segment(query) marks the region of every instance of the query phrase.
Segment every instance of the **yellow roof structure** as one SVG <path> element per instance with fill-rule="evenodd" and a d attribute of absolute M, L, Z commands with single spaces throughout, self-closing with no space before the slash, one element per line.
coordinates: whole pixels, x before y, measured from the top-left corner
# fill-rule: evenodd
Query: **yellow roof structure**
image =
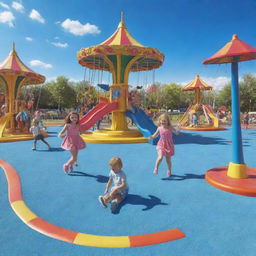
<path fill-rule="evenodd" d="M 1 63 L 0 64 L 0 75 L 4 76 L 5 74 L 9 74 L 25 76 L 25 79 L 23 83 L 25 85 L 35 84 L 39 84 L 44 83 L 45 79 L 45 77 L 44 76 L 34 72 L 34 71 L 29 68 L 22 62 L 17 53 L 15 49 L 15 45 L 13 45 L 13 48 L 5 60 Z"/>
<path fill-rule="evenodd" d="M 194 90 L 210 90 L 214 87 L 208 85 L 201 79 L 199 75 L 197 75 L 194 80 L 187 85 L 182 89 L 183 91 Z"/>

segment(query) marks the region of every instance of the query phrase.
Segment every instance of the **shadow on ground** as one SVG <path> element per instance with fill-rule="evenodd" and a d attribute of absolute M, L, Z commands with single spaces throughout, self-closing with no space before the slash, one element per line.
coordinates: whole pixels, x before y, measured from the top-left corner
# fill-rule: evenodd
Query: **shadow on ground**
<path fill-rule="evenodd" d="M 133 205 L 140 205 L 145 206 L 142 210 L 142 211 L 146 211 L 151 209 L 156 206 L 161 205 L 168 205 L 167 203 L 163 203 L 160 198 L 157 197 L 152 195 L 148 195 L 149 198 L 146 198 L 139 195 L 132 194 L 128 194 L 125 200 L 121 202 L 119 206 L 111 212 L 114 214 L 119 214 L 120 211 L 123 206 L 128 204 Z"/>

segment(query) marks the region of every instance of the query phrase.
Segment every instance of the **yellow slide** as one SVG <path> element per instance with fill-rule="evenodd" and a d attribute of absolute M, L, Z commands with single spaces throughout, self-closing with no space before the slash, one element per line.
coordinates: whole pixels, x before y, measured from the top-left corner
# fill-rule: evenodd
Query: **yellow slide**
<path fill-rule="evenodd" d="M 3 134 L 7 123 L 10 119 L 12 115 L 13 114 L 9 113 L 4 116 L 0 118 L 0 137 L 3 137 Z"/>
<path fill-rule="evenodd" d="M 213 111 L 211 107 L 212 106 L 204 105 L 206 111 L 209 116 L 213 121 L 213 126 L 217 128 L 219 127 L 219 119 L 215 116 Z"/>

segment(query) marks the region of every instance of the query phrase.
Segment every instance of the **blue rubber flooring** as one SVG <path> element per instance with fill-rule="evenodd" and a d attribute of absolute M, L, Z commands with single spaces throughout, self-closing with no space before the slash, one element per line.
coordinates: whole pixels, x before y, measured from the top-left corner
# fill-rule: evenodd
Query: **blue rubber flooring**
<path fill-rule="evenodd" d="M 167 168 L 164 160 L 157 175 L 153 175 L 153 167 L 157 156 L 155 146 L 148 144 L 131 144 L 109 145 L 88 143 L 87 148 L 79 153 L 78 165 L 72 175 L 66 175 L 62 169 L 62 165 L 69 157 L 69 152 L 60 149 L 61 139 L 57 138 L 57 134 L 62 127 L 52 127 L 47 129 L 52 136 L 46 140 L 53 146 L 53 151 L 48 151 L 45 145 L 38 141 L 38 151 L 32 152 L 32 141 L 5 143 L 0 143 L 0 157 L 11 164 L 20 175 L 24 200 L 29 208 L 38 216 L 47 221 L 58 226 L 78 232 L 100 235 L 133 235 L 149 233 L 175 228 L 179 228 L 186 234 L 185 238 L 171 242 L 144 247 L 128 248 L 98 248 L 75 245 L 50 238 L 29 228 L 14 213 L 8 201 L 7 183 L 4 173 L 0 170 L 0 256 L 82 256 L 86 255 L 95 256 L 138 256 L 162 255 L 183 256 L 255 256 L 256 246 L 256 213 L 255 198 L 236 195 L 219 190 L 207 184 L 203 177 L 207 170 L 215 167 L 228 165 L 231 160 L 231 145 L 226 143 L 231 141 L 231 130 L 211 132 L 191 132 L 185 131 L 174 137 L 176 154 L 172 159 L 173 165 L 173 176 L 169 179 L 165 177 Z M 122 158 L 130 189 L 128 197 L 116 214 L 112 214 L 109 209 L 103 209 L 98 201 L 98 196 L 104 192 L 109 172 L 108 160 L 114 156 L 118 156 Z M 242 130 L 245 161 L 248 166 L 256 168 L 256 130 Z"/>

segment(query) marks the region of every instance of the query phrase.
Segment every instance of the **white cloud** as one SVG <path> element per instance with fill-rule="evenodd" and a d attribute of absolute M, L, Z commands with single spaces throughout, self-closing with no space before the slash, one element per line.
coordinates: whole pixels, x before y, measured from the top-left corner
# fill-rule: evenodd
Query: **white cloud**
<path fill-rule="evenodd" d="M 66 43 L 54 42 L 50 43 L 57 47 L 66 48 L 68 47 L 68 44 Z"/>
<path fill-rule="evenodd" d="M 82 36 L 88 34 L 98 34 L 101 32 L 96 25 L 93 25 L 89 23 L 84 24 L 84 25 L 79 22 L 78 20 L 73 20 L 67 19 L 61 23 L 61 26 L 67 31 L 73 34 L 78 36 Z"/>
<path fill-rule="evenodd" d="M 53 38 L 56 40 L 58 40 L 60 38 L 56 36 L 56 37 Z"/>
<path fill-rule="evenodd" d="M 221 76 L 219 77 L 214 78 L 212 77 L 202 77 L 202 80 L 206 82 L 208 85 L 213 86 L 214 89 L 218 90 L 222 88 L 229 83 L 230 83 L 230 78 L 228 77 Z"/>
<path fill-rule="evenodd" d="M 12 3 L 12 9 L 13 7 L 16 11 L 23 12 L 24 12 L 24 8 L 22 4 L 14 1 Z"/>
<path fill-rule="evenodd" d="M 8 27 L 14 27 L 13 21 L 15 20 L 15 17 L 14 17 L 12 12 L 8 11 L 2 11 L 4 12 L 0 12 L 0 23 L 6 23 L 10 26 Z"/>
<path fill-rule="evenodd" d="M 30 37 L 26 37 L 24 38 L 28 41 L 32 41 L 34 39 Z"/>
<path fill-rule="evenodd" d="M 6 9 L 10 9 L 10 7 L 6 4 L 2 2 L 0 2 L 0 6 Z"/>
<path fill-rule="evenodd" d="M 29 62 L 31 66 L 36 67 L 47 69 L 54 67 L 50 64 L 45 63 L 39 60 L 32 60 Z"/>
<path fill-rule="evenodd" d="M 29 15 L 30 18 L 37 21 L 41 23 L 45 23 L 45 19 L 41 16 L 39 12 L 34 9 L 33 8 Z"/>

